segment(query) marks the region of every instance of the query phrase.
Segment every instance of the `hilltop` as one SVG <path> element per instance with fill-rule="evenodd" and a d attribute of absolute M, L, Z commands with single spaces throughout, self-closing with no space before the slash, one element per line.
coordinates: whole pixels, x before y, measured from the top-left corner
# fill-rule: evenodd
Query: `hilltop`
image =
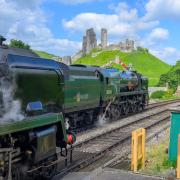
<path fill-rule="evenodd" d="M 164 86 L 167 82 L 169 86 L 169 87 L 173 89 L 174 90 L 176 90 L 178 85 L 179 83 L 180 85 L 180 60 L 176 62 L 176 65 L 172 66 L 170 70 L 166 73 L 161 75 L 160 77 L 159 84 L 160 86 Z"/>
<path fill-rule="evenodd" d="M 122 52 L 118 50 L 97 50 L 95 49 L 89 54 L 77 60 L 75 63 L 76 64 L 96 65 L 101 66 L 108 63 L 109 61 L 113 60 L 117 55 L 124 63 L 128 64 L 132 64 L 134 69 L 141 73 L 149 78 L 149 85 L 152 86 L 156 86 L 158 83 L 161 75 L 166 73 L 170 70 L 171 66 L 149 53 L 145 51 Z M 114 65 L 116 64 L 112 65 L 117 68 L 121 69 L 123 68 L 119 65 Z"/>
<path fill-rule="evenodd" d="M 43 51 L 33 50 L 33 52 L 37 54 L 39 57 L 47 59 L 61 59 L 61 57 L 57 56 L 54 55 Z"/>
<path fill-rule="evenodd" d="M 164 85 L 161 80 L 161 82 L 158 81 L 161 75 L 166 73 L 170 70 L 171 66 L 162 61 L 148 52 L 148 50 L 143 48 L 140 50 L 134 50 L 131 52 L 123 52 L 118 50 L 102 49 L 94 49 L 88 54 L 87 55 L 80 58 L 73 63 L 78 64 L 96 65 L 101 66 L 107 64 L 111 61 L 115 59 L 116 56 L 120 56 L 119 57 L 124 63 L 133 65 L 133 69 L 136 70 L 149 78 L 149 85 L 152 86 L 156 86 L 159 82 L 159 85 Z M 33 50 L 34 53 L 43 58 L 49 59 L 53 59 L 59 61 L 64 61 L 61 57 L 42 51 Z M 114 64 L 111 66 L 118 68 L 118 69 L 122 69 L 121 65 Z"/>

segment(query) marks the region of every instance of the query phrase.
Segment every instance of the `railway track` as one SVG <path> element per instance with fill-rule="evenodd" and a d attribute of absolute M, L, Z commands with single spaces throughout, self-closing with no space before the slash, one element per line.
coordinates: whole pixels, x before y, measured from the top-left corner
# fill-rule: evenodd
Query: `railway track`
<path fill-rule="evenodd" d="M 166 105 L 173 103 L 180 102 L 180 99 L 176 99 L 178 100 L 169 100 L 155 103 L 152 103 L 147 106 L 146 110 L 150 109 L 161 106 Z"/>
<path fill-rule="evenodd" d="M 124 118 L 123 121 L 125 122 L 120 125 L 113 128 L 106 130 L 108 131 L 103 131 L 96 135 L 89 138 L 86 138 L 77 142 L 74 147 L 74 154 L 73 158 L 74 160 L 72 165 L 67 167 L 56 176 L 60 177 L 66 174 L 71 171 L 76 171 L 81 169 L 98 160 L 104 156 L 109 152 L 116 150 L 117 151 L 116 147 L 125 143 L 131 140 L 131 132 L 136 129 L 142 127 L 147 129 L 148 130 L 154 127 L 159 125 L 161 126 L 164 124 L 168 125 L 170 116 L 170 112 L 169 114 L 167 105 L 172 104 L 173 104 L 180 101 L 179 100 L 175 101 L 171 101 L 153 104 L 147 111 L 142 114 L 138 114 L 132 117 Z"/>
<path fill-rule="evenodd" d="M 175 100 L 165 101 L 154 103 L 149 104 L 143 111 L 132 113 L 127 114 L 129 115 L 123 115 L 119 118 L 123 119 L 127 117 L 130 117 L 140 113 L 145 112 L 149 110 L 157 107 L 161 107 L 172 103 L 180 102 L 180 98 L 179 100 Z M 74 131 L 77 135 L 83 134 L 84 132 L 91 131 L 93 129 L 95 129 L 101 126 L 102 125 L 98 122 L 93 125 L 89 125 L 91 126 L 79 128 Z M 110 121 L 106 122 L 110 124 L 112 122 Z"/>
<path fill-rule="evenodd" d="M 180 100 L 170 100 L 172 101 L 168 101 L 157 103 L 152 104 L 146 108 L 146 110 L 140 113 L 137 113 L 129 116 L 123 117 L 119 120 L 118 121 L 114 121 L 106 123 L 106 122 L 102 125 L 98 126 L 84 132 L 78 133 L 77 136 L 77 140 L 76 144 L 82 143 L 85 141 L 92 140 L 90 139 L 95 138 L 100 135 L 107 132 L 108 131 L 114 130 L 124 125 L 132 123 L 137 120 L 147 117 L 147 116 L 156 114 L 160 112 L 162 108 L 163 109 L 167 109 L 166 108 L 165 106 L 179 102 L 180 102 Z"/>
<path fill-rule="evenodd" d="M 131 147 L 130 145 L 131 141 L 127 142 L 126 142 L 115 148 L 114 147 L 113 151 L 110 153 L 114 155 L 114 158 L 113 158 L 109 161 L 102 165 L 103 168 L 108 167 L 121 169 L 130 170 L 130 159 L 129 157 L 131 153 Z M 162 123 L 163 121 L 162 122 L 155 126 L 150 128 L 151 129 L 147 129 L 146 136 L 146 144 L 150 143 L 154 138 L 158 140 L 162 133 L 170 127 L 170 122 L 166 122 Z M 121 148 L 121 152 L 119 151 Z M 128 166 L 126 165 L 128 164 Z M 127 162 L 128 160 L 128 163 Z"/>

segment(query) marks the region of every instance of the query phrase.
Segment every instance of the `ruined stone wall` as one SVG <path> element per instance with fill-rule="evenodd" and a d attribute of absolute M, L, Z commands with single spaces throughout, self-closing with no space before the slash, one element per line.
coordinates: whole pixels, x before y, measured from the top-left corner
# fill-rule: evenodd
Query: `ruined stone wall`
<path fill-rule="evenodd" d="M 107 46 L 107 29 L 103 28 L 101 30 L 101 44 L 102 48 L 106 48 Z"/>
<path fill-rule="evenodd" d="M 85 55 L 89 53 L 90 53 L 90 52 L 92 49 L 97 47 L 97 44 L 96 33 L 95 33 L 93 28 L 91 28 L 86 31 L 86 36 L 83 37 L 83 41 L 82 46 L 83 55 Z"/>
<path fill-rule="evenodd" d="M 135 49 L 134 42 L 133 40 L 126 39 L 126 41 L 125 42 L 121 42 L 119 43 L 120 49 L 121 51 L 130 52 L 134 50 Z"/>
<path fill-rule="evenodd" d="M 68 65 L 71 65 L 72 63 L 72 61 L 71 56 L 65 56 L 62 58 L 62 62 Z"/>
<path fill-rule="evenodd" d="M 86 30 L 86 34 L 87 35 L 83 36 L 82 49 L 82 56 L 83 56 L 90 53 L 92 49 L 97 48 L 113 50 L 119 50 L 125 52 L 130 52 L 134 50 L 135 48 L 135 44 L 133 40 L 126 39 L 124 42 L 121 42 L 117 44 L 113 44 L 107 45 L 108 44 L 108 40 L 107 29 L 103 28 L 101 30 L 101 42 L 97 47 L 97 42 L 96 33 L 95 33 L 93 28 L 91 28 Z"/>
<path fill-rule="evenodd" d="M 86 56 L 87 48 L 87 40 L 86 36 L 83 36 L 82 50 L 84 56 L 85 54 Z"/>

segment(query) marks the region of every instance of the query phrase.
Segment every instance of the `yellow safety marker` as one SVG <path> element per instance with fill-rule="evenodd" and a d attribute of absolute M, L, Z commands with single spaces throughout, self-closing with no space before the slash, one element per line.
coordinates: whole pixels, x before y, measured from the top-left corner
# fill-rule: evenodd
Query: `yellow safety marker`
<path fill-rule="evenodd" d="M 139 166 L 140 167 L 143 169 L 144 169 L 145 165 L 145 144 L 146 134 L 146 130 L 143 128 L 139 128 L 141 129 L 138 129 L 132 132 L 132 144 L 131 148 L 132 152 L 131 155 L 131 170 L 135 172 L 137 172 Z"/>
<path fill-rule="evenodd" d="M 179 133 L 178 140 L 178 151 L 177 164 L 177 177 L 179 180 L 180 176 L 180 135 Z"/>

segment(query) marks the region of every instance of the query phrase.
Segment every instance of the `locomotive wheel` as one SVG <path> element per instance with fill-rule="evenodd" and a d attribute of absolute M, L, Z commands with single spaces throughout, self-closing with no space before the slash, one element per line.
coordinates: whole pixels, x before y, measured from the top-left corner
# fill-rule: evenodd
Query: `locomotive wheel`
<path fill-rule="evenodd" d="M 136 104 L 132 103 L 134 104 L 131 104 L 131 112 L 134 113 L 136 112 Z"/>
<path fill-rule="evenodd" d="M 129 103 L 124 103 L 123 106 L 123 114 L 126 115 L 129 113 Z"/>
<path fill-rule="evenodd" d="M 110 109 L 108 107 L 108 109 L 105 113 L 105 119 L 110 119 Z"/>
<path fill-rule="evenodd" d="M 137 103 L 133 104 L 135 105 L 135 112 L 138 112 L 139 110 L 139 104 Z"/>
<path fill-rule="evenodd" d="M 145 104 L 144 103 L 140 106 L 142 107 L 142 112 L 145 108 Z"/>
<path fill-rule="evenodd" d="M 91 113 L 85 113 L 84 118 L 85 127 L 86 126 L 94 124 L 93 123 L 93 114 Z"/>
<path fill-rule="evenodd" d="M 106 117 L 110 120 L 116 120 L 120 117 L 120 113 L 121 114 L 117 105 L 111 105 L 107 112 L 106 113 Z"/>
<path fill-rule="evenodd" d="M 140 112 L 142 110 L 141 105 L 139 102 L 137 105 L 137 112 Z"/>
<path fill-rule="evenodd" d="M 119 118 L 120 117 L 121 117 L 123 113 L 123 109 L 121 104 L 118 109 L 120 114 Z"/>
<path fill-rule="evenodd" d="M 120 118 L 121 113 L 117 105 L 115 105 L 114 104 L 112 113 L 113 119 L 114 120 L 116 120 Z"/>

